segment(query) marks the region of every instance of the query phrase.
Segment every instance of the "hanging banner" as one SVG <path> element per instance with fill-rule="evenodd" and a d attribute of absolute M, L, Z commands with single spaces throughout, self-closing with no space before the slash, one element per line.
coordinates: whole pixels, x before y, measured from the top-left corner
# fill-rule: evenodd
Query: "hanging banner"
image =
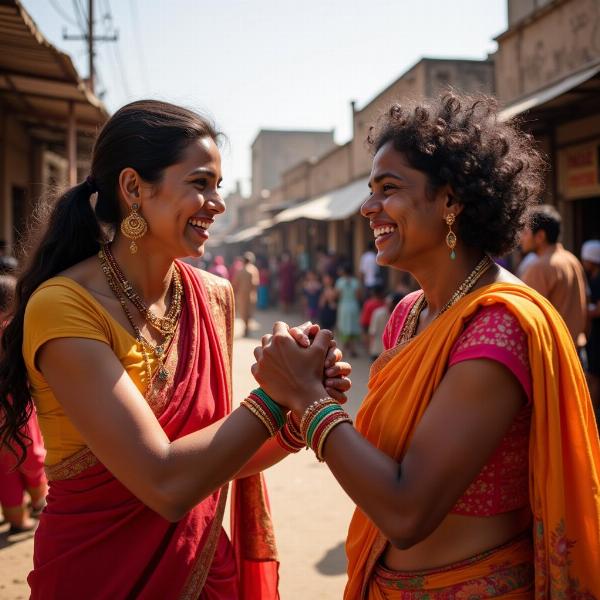
<path fill-rule="evenodd" d="M 562 170 L 563 194 L 566 200 L 576 199 L 600 195 L 600 141 L 571 147 L 562 151 L 560 163 Z"/>

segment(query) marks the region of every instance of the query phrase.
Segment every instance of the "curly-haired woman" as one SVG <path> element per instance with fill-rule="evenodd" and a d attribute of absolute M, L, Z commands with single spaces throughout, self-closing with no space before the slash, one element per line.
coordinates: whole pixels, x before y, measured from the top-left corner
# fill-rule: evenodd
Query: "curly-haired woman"
<path fill-rule="evenodd" d="M 543 163 L 530 138 L 510 124 L 499 122 L 491 99 L 462 97 L 451 93 L 411 109 L 396 105 L 380 121 L 369 138 L 374 157 L 370 179 L 371 194 L 361 208 L 375 235 L 379 264 L 412 273 L 422 288 L 404 298 L 393 313 L 383 335 L 385 350 L 372 366 L 368 392 L 353 428 L 330 400 L 294 400 L 303 433 L 358 507 L 351 523 L 347 543 L 349 576 L 346 599 L 496 598 L 600 597 L 600 522 L 599 489 L 600 449 L 589 396 L 578 358 L 565 325 L 549 303 L 489 258 L 509 252 L 516 243 L 526 208 L 540 197 Z M 307 376 L 298 368 L 304 351 L 281 328 L 256 351 L 255 377 L 275 399 Z"/>

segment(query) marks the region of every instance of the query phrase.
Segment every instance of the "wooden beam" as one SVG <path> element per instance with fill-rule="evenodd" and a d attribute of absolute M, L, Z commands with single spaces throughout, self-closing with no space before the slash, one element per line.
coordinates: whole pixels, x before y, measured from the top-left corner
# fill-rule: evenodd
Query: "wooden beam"
<path fill-rule="evenodd" d="M 77 182 L 77 136 L 76 127 L 75 108 L 73 102 L 69 102 L 69 111 L 67 135 L 67 148 L 68 170 L 68 178 L 69 186 L 74 186 Z"/>

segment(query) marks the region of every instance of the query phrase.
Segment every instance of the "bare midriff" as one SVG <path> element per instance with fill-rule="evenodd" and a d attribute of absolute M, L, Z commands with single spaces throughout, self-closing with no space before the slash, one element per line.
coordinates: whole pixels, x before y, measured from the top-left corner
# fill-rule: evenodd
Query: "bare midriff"
<path fill-rule="evenodd" d="M 447 516 L 431 535 L 407 550 L 398 549 L 388 544 L 383 555 L 383 563 L 387 569 L 398 571 L 417 571 L 440 568 L 453 563 L 462 561 L 499 546 L 511 540 L 531 526 L 532 519 L 530 509 L 526 507 L 515 511 L 487 517 L 466 516 L 451 514 Z"/>

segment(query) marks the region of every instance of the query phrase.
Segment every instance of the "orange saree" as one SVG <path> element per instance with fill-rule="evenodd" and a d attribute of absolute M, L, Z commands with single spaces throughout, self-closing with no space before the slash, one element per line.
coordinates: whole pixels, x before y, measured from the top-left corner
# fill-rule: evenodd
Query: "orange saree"
<path fill-rule="evenodd" d="M 600 598 L 600 578 L 597 573 L 600 562 L 600 446 L 593 412 L 584 376 L 568 330 L 550 303 L 526 286 L 499 283 L 490 285 L 468 295 L 405 345 L 385 351 L 372 367 L 368 394 L 356 418 L 356 428 L 375 446 L 400 461 L 410 442 L 411 437 L 444 375 L 450 351 L 461 332 L 464 324 L 481 307 L 501 302 L 516 316 L 527 336 L 529 357 L 533 386 L 533 411 L 529 445 L 530 471 L 530 502 L 534 518 L 532 535 L 534 580 L 536 598 Z M 372 590 L 372 580 L 387 576 L 377 564 L 387 542 L 372 522 L 357 508 L 350 525 L 347 544 L 349 578 L 344 597 L 349 600 L 385 598 Z M 408 595 L 389 594 L 389 598 L 424 598 L 459 597 L 433 595 L 416 585 Z M 453 584 L 451 567 L 440 581 Z M 462 575 L 469 577 L 469 565 L 461 564 Z M 522 551 L 513 546 L 508 550 L 511 556 Z"/>

